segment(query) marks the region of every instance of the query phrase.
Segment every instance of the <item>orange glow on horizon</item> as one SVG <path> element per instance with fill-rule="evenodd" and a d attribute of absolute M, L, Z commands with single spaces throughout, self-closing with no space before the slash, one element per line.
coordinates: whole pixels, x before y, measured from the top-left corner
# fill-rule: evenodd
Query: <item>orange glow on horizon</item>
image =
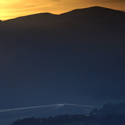
<path fill-rule="evenodd" d="M 125 10 L 125 2 L 123 0 L 119 0 L 119 3 L 118 0 L 114 0 L 116 2 L 113 2 L 113 0 L 81 0 L 10 0 L 0 0 L 0 18 L 1 20 L 5 20 L 14 18 L 22 16 L 34 14 L 39 13 L 49 12 L 54 14 L 58 14 L 70 11 L 71 10 L 79 8 L 85 8 L 93 6 L 101 6 L 110 8 L 120 10 Z"/>

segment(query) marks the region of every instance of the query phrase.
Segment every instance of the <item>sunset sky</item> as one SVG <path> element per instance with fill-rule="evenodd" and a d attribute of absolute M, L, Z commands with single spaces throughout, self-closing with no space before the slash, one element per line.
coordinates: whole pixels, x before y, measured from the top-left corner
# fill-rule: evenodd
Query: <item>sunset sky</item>
<path fill-rule="evenodd" d="M 51 13 L 58 14 L 72 10 L 78 8 L 84 8 L 92 6 L 101 6 L 124 11 L 125 9 L 125 0 L 10 0 L 0 0 L 0 18 L 1 20 L 5 20 L 18 17 L 37 13 L 49 12 Z"/>

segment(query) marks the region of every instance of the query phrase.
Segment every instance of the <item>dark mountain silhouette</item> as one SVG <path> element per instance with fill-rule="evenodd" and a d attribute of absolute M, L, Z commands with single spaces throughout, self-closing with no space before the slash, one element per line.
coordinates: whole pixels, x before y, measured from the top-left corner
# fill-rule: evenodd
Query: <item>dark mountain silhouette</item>
<path fill-rule="evenodd" d="M 48 13 L 40 13 L 42 14 L 38 14 L 26 16 L 13 19 L 8 20 L 3 22 L 2 27 L 3 30 L 18 30 L 23 29 L 28 27 L 41 26 L 55 23 L 59 22 L 58 16 L 56 15 L 55 15 Z"/>
<path fill-rule="evenodd" d="M 125 51 L 124 47 L 125 45 L 125 39 L 124 35 L 125 29 L 125 22 L 124 20 L 125 16 L 124 12 L 114 10 L 101 7 L 90 7 L 92 8 L 74 10 L 70 12 L 64 14 L 58 15 L 53 15 L 48 13 L 44 14 L 39 14 L 22 17 L 6 21 L 1 24 L 6 30 L 0 32 L 0 36 L 1 58 L 1 75 L 2 79 L 6 77 L 11 81 L 13 81 L 13 88 L 16 88 L 17 84 L 16 84 L 15 80 L 25 82 L 25 80 L 33 87 L 35 83 L 39 83 L 38 86 L 45 82 L 47 84 L 40 89 L 48 86 L 52 80 L 54 85 L 48 88 L 53 92 L 56 86 L 58 91 L 61 85 L 63 89 L 60 92 L 64 89 L 68 92 L 72 82 L 72 92 L 76 91 L 82 93 L 87 94 L 88 92 L 92 94 L 92 96 L 101 98 L 104 94 L 108 98 L 116 98 L 120 94 L 120 98 L 124 97 L 124 75 L 125 67 L 124 65 L 125 61 L 124 57 Z M 9 84 L 6 78 L 5 81 L 3 80 L 2 81 Z M 18 19 L 21 19 L 23 23 L 21 24 Z M 101 91 L 105 88 L 108 92 Z M 60 85 L 56 84 L 60 81 L 61 81 Z M 91 87 L 95 83 L 95 88 Z M 80 84 L 75 85 L 76 82 Z M 84 23 L 84 17 L 86 21 Z M 31 79 L 35 79 L 30 82 Z M 112 85 L 114 86 L 112 91 Z M 120 92 L 116 93 L 116 90 Z M 39 75 L 42 74 L 42 77 Z M 67 78 L 69 81 L 68 83 Z M 63 85 L 66 84 L 67 86 Z"/>
<path fill-rule="evenodd" d="M 101 7 L 90 7 L 92 8 L 74 10 L 70 12 L 64 14 L 58 15 L 48 14 L 50 13 L 32 15 L 24 17 L 20 17 L 15 19 L 10 20 L 2 22 L 2 25 L 6 30 L 0 32 L 0 36 L 1 58 L 1 67 L 3 72 L 1 76 L 5 74 L 4 76 L 8 76 L 13 81 L 15 76 L 9 74 L 12 70 L 17 78 L 24 81 L 28 78 L 29 83 L 32 75 L 34 79 L 37 82 L 36 74 L 40 82 L 42 80 L 38 74 L 43 73 L 44 78 L 49 82 L 46 78 L 48 75 L 48 79 L 57 80 L 65 81 L 69 77 L 69 89 L 71 83 L 80 81 L 87 84 L 93 82 L 97 82 L 99 86 L 98 92 L 100 93 L 107 94 L 106 96 L 110 93 L 110 89 L 105 93 L 105 91 L 101 91 L 102 87 L 98 82 L 99 78 L 107 89 L 107 83 L 109 88 L 113 86 L 108 83 L 109 80 L 113 84 L 124 83 L 124 72 L 125 68 L 124 63 L 125 59 L 123 58 L 125 53 L 124 47 L 125 45 L 125 39 L 124 35 L 125 29 L 125 22 L 124 20 L 125 16 L 124 12 L 114 10 Z M 115 96 L 112 93 L 116 94 L 116 89 L 120 87 L 124 88 L 124 85 L 117 87 L 114 84 L 114 89 L 111 93 L 111 96 Z M 124 95 L 124 91 L 120 90 L 117 94 Z M 91 88 L 93 90 L 90 90 L 96 97 L 95 90 Z M 51 76 L 52 71 L 59 74 Z M 88 93 L 88 89 L 84 91 L 80 88 L 82 92 Z M 22 19 L 22 23 L 18 22 L 20 18 Z M 27 73 L 24 76 L 23 73 Z M 62 85 L 65 89 L 66 89 L 64 85 Z M 104 83 L 104 79 L 106 80 Z M 7 82 L 5 79 L 5 83 Z M 60 77 L 65 76 L 62 78 Z M 119 74 L 116 73 L 119 72 Z M 82 84 L 79 85 L 82 86 Z M 92 84 L 89 85 L 92 86 Z M 101 96 L 101 94 L 98 95 Z"/>
<path fill-rule="evenodd" d="M 81 25 L 85 26 L 90 27 L 93 25 L 98 24 L 98 25 L 104 23 L 111 25 L 112 23 L 113 27 L 115 22 L 117 25 L 118 21 L 120 26 L 120 23 L 124 23 L 125 19 L 125 13 L 121 11 L 114 10 L 107 8 L 95 6 L 96 7 L 92 7 L 84 9 L 78 9 L 65 13 L 58 15 L 56 15 L 48 13 L 43 13 L 32 15 L 21 17 L 20 17 L 13 19 L 5 21 L 2 24 L 2 29 L 5 30 L 16 30 L 23 29 L 29 27 L 40 26 L 49 25 L 53 25 L 59 23 L 64 23 L 69 22 L 77 25 Z"/>
<path fill-rule="evenodd" d="M 92 7 L 84 9 L 77 9 L 67 13 L 62 14 L 60 15 L 65 17 L 63 18 L 67 17 L 67 20 L 72 21 L 76 23 L 80 23 L 82 25 L 86 26 L 87 24 L 90 25 L 97 24 L 95 23 L 101 22 L 101 23 L 105 21 L 111 21 L 113 18 L 113 20 L 120 19 L 118 20 L 125 19 L 125 13 L 121 11 L 111 10 L 113 9 L 106 8 L 95 6 L 96 7 Z"/>

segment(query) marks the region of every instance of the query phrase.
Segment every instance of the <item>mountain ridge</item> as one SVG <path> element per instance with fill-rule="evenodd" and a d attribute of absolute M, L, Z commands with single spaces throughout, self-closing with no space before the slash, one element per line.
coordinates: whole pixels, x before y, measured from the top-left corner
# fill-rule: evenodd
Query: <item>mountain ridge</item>
<path fill-rule="evenodd" d="M 4 22 L 12 20 L 19 18 L 27 17 L 31 16 L 35 16 L 36 14 L 36 16 L 41 14 L 45 14 L 56 15 L 60 15 L 68 13 L 75 11 L 82 10 L 95 9 L 109 10 L 114 11 L 125 13 L 124 11 L 118 10 L 113 9 L 99 6 L 94 6 L 86 8 L 75 9 L 64 13 L 58 14 L 53 14 L 48 12 L 42 13 L 38 13 L 24 16 L 22 16 L 10 19 L 4 21 L 0 20 L 2 22 Z"/>
<path fill-rule="evenodd" d="M 120 21 L 124 22 L 125 20 L 125 12 L 111 9 L 103 7 L 96 6 L 92 7 L 80 9 L 76 9 L 65 13 L 63 13 L 59 15 L 48 13 L 41 13 L 25 16 L 20 17 L 8 20 L 1 22 L 0 28 L 1 26 L 1 31 L 7 31 L 24 29 L 28 27 L 32 27 L 39 26 L 39 27 L 47 25 L 54 25 L 58 23 L 62 23 L 69 22 L 77 25 L 90 26 L 90 27 L 94 25 L 95 24 L 102 22 L 107 21 L 111 22 L 113 20 Z"/>

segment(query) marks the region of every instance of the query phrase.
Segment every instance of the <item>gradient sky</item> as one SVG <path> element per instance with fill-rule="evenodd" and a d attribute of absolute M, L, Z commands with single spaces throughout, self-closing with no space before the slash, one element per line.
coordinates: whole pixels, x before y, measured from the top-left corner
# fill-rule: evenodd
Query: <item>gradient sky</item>
<path fill-rule="evenodd" d="M 125 0 L 10 0 L 0 0 L 0 18 L 1 20 L 5 20 L 21 16 L 23 16 L 37 13 L 48 12 L 56 14 L 58 14 L 72 10 L 78 8 L 84 8 L 92 6 L 101 6 L 124 11 L 125 9 Z"/>

